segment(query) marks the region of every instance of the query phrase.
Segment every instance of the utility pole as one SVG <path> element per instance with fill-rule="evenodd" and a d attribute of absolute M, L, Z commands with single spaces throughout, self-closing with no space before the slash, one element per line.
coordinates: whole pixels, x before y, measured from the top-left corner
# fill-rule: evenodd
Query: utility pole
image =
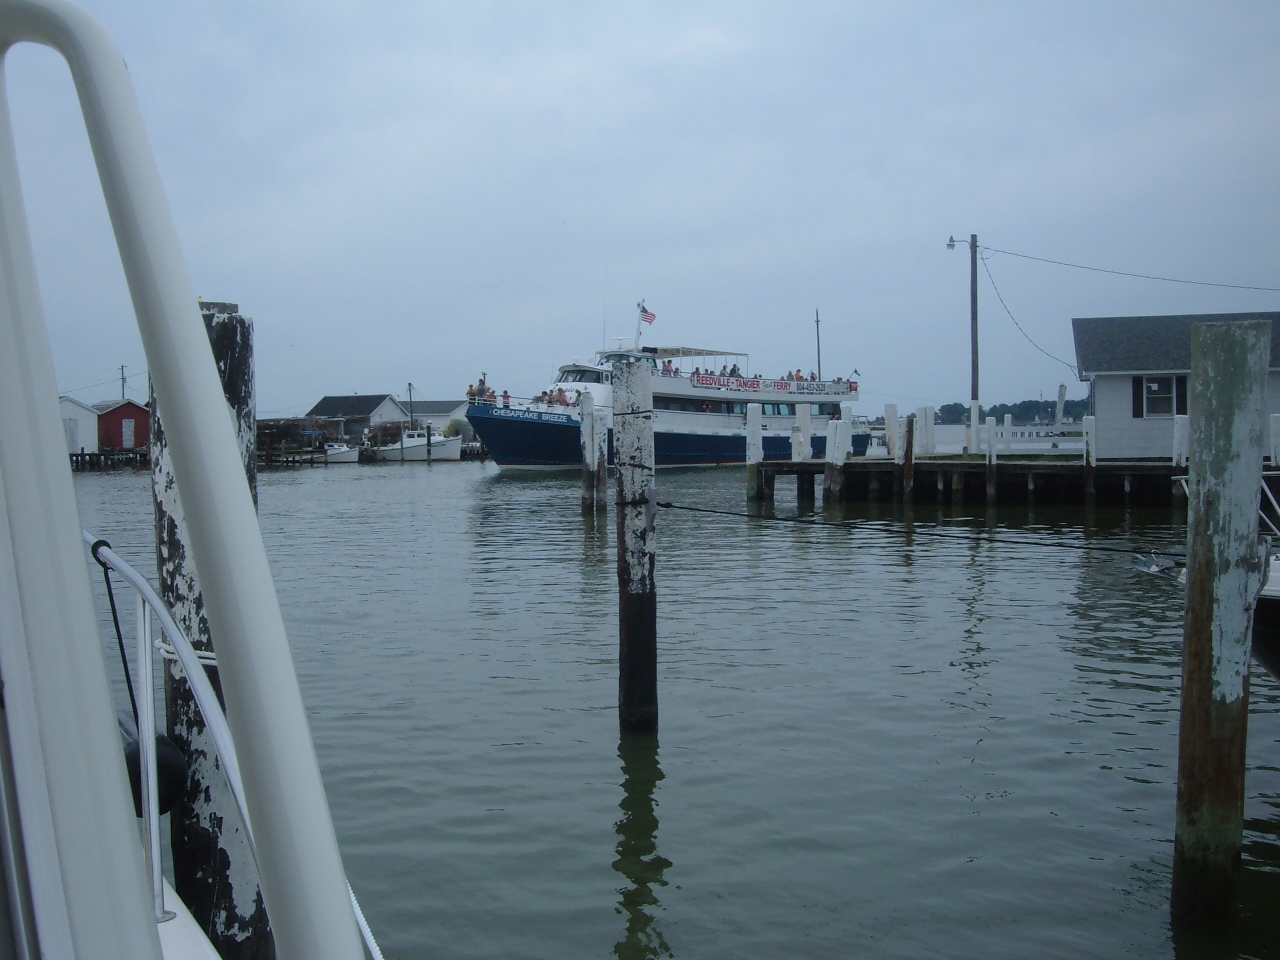
<path fill-rule="evenodd" d="M 978 237 L 972 233 L 968 244 L 970 248 L 970 295 L 971 317 L 971 392 L 969 441 L 968 448 L 970 453 L 976 453 L 978 444 L 978 420 L 980 415 L 979 396 L 978 329 Z M 957 242 L 952 235 L 947 244 L 948 249 L 954 249 Z"/>
<path fill-rule="evenodd" d="M 821 356 L 820 323 L 819 312 L 815 307 L 815 325 L 817 345 L 817 372 L 819 381 L 822 381 Z"/>
<path fill-rule="evenodd" d="M 125 392 L 126 388 L 125 365 L 121 365 L 120 369 L 121 373 L 121 396 L 122 400 L 126 399 Z"/>
<path fill-rule="evenodd" d="M 972 234 L 969 242 L 971 265 L 970 275 L 971 337 L 971 405 L 976 408 L 979 402 L 979 357 L 978 334 L 978 241 L 976 234 Z"/>

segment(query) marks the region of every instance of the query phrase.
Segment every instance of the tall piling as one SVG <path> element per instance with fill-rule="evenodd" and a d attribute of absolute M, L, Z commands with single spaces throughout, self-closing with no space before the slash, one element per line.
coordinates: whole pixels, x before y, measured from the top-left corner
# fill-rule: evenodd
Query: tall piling
<path fill-rule="evenodd" d="M 791 462 L 801 462 L 809 460 L 812 454 L 811 408 L 807 402 L 796 402 L 796 417 L 791 429 Z"/>
<path fill-rule="evenodd" d="M 653 733 L 658 727 L 655 565 L 655 515 L 656 511 L 651 367 L 646 363 L 616 363 L 613 367 L 613 410 L 617 504 L 617 567 L 619 586 L 619 723 L 623 733 Z"/>
<path fill-rule="evenodd" d="M 608 429 L 603 410 L 597 410 L 591 392 L 583 392 L 580 402 L 580 446 L 582 458 L 582 512 L 603 511 L 607 509 L 607 433 Z"/>
<path fill-rule="evenodd" d="M 1265 567 L 1258 535 L 1258 514 L 1265 432 L 1264 413 L 1272 323 L 1260 320 L 1201 324 L 1193 327 L 1189 409 L 1190 413 L 1187 578 L 1180 719 L 1177 801 L 1171 904 L 1174 919 L 1214 924 L 1230 917 L 1242 846 L 1251 633 L 1255 602 Z"/>
<path fill-rule="evenodd" d="M 1095 432 L 1096 418 L 1091 415 L 1086 415 L 1082 419 L 1083 461 L 1084 489 L 1086 502 L 1091 502 L 1095 497 L 1096 447 Z"/>
<path fill-rule="evenodd" d="M 988 506 L 994 506 L 997 498 L 997 449 L 996 422 L 994 417 L 987 417 L 986 422 L 985 438 L 986 444 L 986 501 Z"/>
<path fill-rule="evenodd" d="M 914 495 L 915 449 L 916 421 L 912 418 L 907 418 L 905 424 L 905 433 L 903 445 L 903 497 L 906 502 L 911 502 Z"/>
<path fill-rule="evenodd" d="M 903 440 L 900 420 L 896 404 L 886 404 L 884 410 L 886 450 L 893 462 L 891 496 L 894 502 L 898 502 L 902 499 L 903 477 Z"/>
<path fill-rule="evenodd" d="M 188 778 L 185 790 L 170 812 L 171 840 L 175 889 L 224 960 L 272 960 L 275 948 L 246 833 L 215 748 L 185 675 L 175 658 L 166 657 L 164 676 L 168 736 L 188 757 Z M 151 455 L 158 572 L 161 596 L 197 650 L 212 657 L 214 646 L 194 565 L 188 551 L 182 507 L 174 477 L 163 422 L 164 412 L 151 397 Z M 229 408 L 235 423 L 247 482 L 256 503 L 256 426 L 252 320 L 239 314 L 236 303 L 201 302 L 201 310 Z M 217 666 L 207 665 L 206 674 L 221 699 L 221 686 Z"/>
<path fill-rule="evenodd" d="M 823 502 L 825 507 L 839 502 L 843 499 L 844 479 L 844 464 L 851 451 L 852 438 L 851 423 L 844 419 L 828 421 L 823 486 Z"/>
<path fill-rule="evenodd" d="M 747 495 L 749 500 L 765 500 L 762 472 L 760 466 L 763 461 L 762 405 L 758 403 L 748 403 L 746 417 L 746 463 Z"/>

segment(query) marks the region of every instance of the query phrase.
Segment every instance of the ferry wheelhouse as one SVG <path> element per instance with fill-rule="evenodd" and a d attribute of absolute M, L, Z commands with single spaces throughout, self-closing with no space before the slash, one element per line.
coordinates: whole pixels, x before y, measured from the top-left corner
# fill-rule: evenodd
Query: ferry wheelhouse
<path fill-rule="evenodd" d="M 681 347 L 643 347 L 598 352 L 591 363 L 571 363 L 560 367 L 556 380 L 539 399 L 507 406 L 474 402 L 468 407 L 467 418 L 497 464 L 504 469 L 556 469 L 580 466 L 580 395 L 591 393 L 597 413 L 609 421 L 612 414 L 611 366 L 617 362 L 643 362 L 652 366 L 656 465 L 661 466 L 711 466 L 746 462 L 746 405 L 762 404 L 764 456 L 766 460 L 791 459 L 790 433 L 801 405 L 808 405 L 811 425 L 811 456 L 825 455 L 827 421 L 841 417 L 854 421 L 853 455 L 864 456 L 871 436 L 866 419 L 854 416 L 852 404 L 858 400 L 858 382 L 849 380 L 772 379 L 741 373 L 748 368 L 746 354 Z"/>

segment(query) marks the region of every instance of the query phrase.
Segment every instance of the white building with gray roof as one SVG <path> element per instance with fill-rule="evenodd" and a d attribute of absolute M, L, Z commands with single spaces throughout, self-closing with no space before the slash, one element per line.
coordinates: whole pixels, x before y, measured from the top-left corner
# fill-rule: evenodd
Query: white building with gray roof
<path fill-rule="evenodd" d="M 1157 316 L 1078 318 L 1072 320 L 1079 378 L 1089 383 L 1093 414 L 1096 418 L 1096 447 L 1099 460 L 1169 460 L 1172 455 L 1174 414 L 1187 414 L 1187 380 L 1191 366 L 1191 330 L 1196 323 L 1267 319 L 1273 324 L 1267 397 L 1267 413 L 1280 413 L 1280 323 L 1280 312 Z"/>

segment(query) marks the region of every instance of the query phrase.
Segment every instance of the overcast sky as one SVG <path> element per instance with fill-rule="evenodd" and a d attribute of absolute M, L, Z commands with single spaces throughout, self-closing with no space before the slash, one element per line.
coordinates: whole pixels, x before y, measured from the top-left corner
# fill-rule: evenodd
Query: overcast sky
<path fill-rule="evenodd" d="M 640 297 L 658 316 L 644 342 L 750 352 L 752 373 L 815 368 L 814 309 L 821 309 L 823 374 L 860 373 L 864 413 L 969 397 L 968 249 L 944 243 L 976 232 L 984 246 L 1101 267 L 1222 283 L 1279 287 L 1280 4 L 1052 3 L 615 4 L 84 0 L 117 40 L 130 67 L 195 289 L 205 299 L 235 301 L 256 323 L 259 416 L 301 415 L 323 394 L 356 392 L 458 398 L 483 369 L 497 388 L 525 397 L 548 385 L 559 363 L 588 358 L 607 336 L 633 336 Z M 28 44 L 7 55 L 10 98 L 60 387 L 87 402 L 119 395 L 118 365 L 126 364 L 131 396 L 144 397 L 146 364 L 66 66 L 51 52 Z M 1044 351 L 1072 363 L 1071 317 L 1280 309 L 1280 295 L 1116 278 L 996 254 L 986 262 L 1012 314 Z M 1085 392 L 1069 370 L 1023 339 L 980 270 L 983 403 Z"/>

